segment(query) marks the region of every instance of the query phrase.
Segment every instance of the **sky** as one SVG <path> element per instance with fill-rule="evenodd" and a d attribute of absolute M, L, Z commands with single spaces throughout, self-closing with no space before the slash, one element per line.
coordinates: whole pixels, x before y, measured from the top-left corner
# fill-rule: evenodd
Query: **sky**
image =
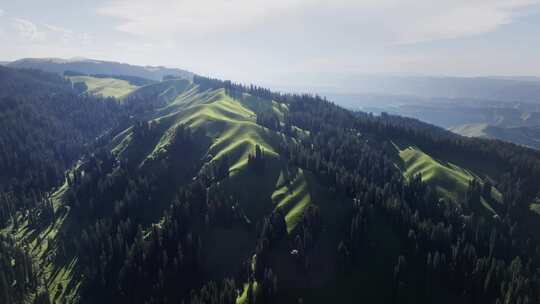
<path fill-rule="evenodd" d="M 204 75 L 246 82 L 275 85 L 323 85 L 356 76 L 369 74 L 470 76 L 503 75 L 540 75 L 540 0 L 283 0 L 77 0 L 50 0 L 46 1 L 12 0 L 0 0 L 0 60 L 10 61 L 26 57 L 57 57 L 64 58 L 81 57 L 146 65 L 159 65 L 182 68 Z"/>

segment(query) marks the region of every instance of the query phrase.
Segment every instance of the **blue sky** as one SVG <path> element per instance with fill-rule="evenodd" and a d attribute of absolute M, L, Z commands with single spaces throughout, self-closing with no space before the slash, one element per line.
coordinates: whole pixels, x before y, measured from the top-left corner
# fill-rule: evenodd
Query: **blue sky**
<path fill-rule="evenodd" d="M 362 0 L 337 0 L 333 1 L 313 0 L 153 0 L 115 0 L 81 1 L 53 0 L 44 1 L 0 0 L 0 60 L 13 60 L 24 57 L 84 57 L 147 65 L 163 65 L 188 69 L 201 74 L 236 80 L 278 85 L 321 85 L 362 74 L 409 74 L 471 76 L 492 75 L 540 75 L 540 0 Z"/>

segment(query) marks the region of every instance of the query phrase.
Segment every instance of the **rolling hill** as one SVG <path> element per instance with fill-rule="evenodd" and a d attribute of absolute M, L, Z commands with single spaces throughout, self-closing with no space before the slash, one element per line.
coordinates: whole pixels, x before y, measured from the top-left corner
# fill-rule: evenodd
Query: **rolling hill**
<path fill-rule="evenodd" d="M 140 66 L 108 61 L 95 60 L 91 59 L 75 58 L 70 60 L 53 58 L 26 58 L 7 63 L 8 67 L 16 68 L 37 69 L 49 72 L 61 74 L 67 71 L 73 71 L 83 73 L 89 75 L 99 74 L 108 75 L 121 75 L 134 76 L 158 81 L 162 80 L 164 76 L 171 75 L 187 79 L 189 79 L 194 75 L 190 72 L 179 69 L 173 69 L 164 67 L 144 66 Z"/>
<path fill-rule="evenodd" d="M 450 128 L 450 131 L 468 137 L 474 137 L 496 139 L 511 142 L 531 148 L 540 149 L 540 126 L 532 127 L 523 126 L 513 127 L 507 127 L 493 126 L 485 124 L 467 124 Z"/>
<path fill-rule="evenodd" d="M 38 189 L 31 183 L 20 183 L 19 188 L 41 194 L 19 208 L 2 204 L 1 246 L 9 255 L 0 257 L 0 287 L 7 302 L 53 303 L 300 303 L 355 302 L 359 299 L 371 303 L 449 303 L 475 301 L 479 303 L 537 301 L 537 277 L 528 271 L 538 264 L 534 246 L 526 245 L 538 241 L 536 203 L 539 197 L 540 155 L 531 150 L 495 141 L 462 137 L 425 123 L 396 116 L 353 113 L 317 96 L 273 93 L 267 89 L 197 76 L 192 79 L 173 78 L 132 87 L 121 79 L 71 75 L 69 81 L 52 74 L 6 69 L 4 79 L 17 82 L 29 108 L 39 106 L 43 95 L 33 96 L 21 88 L 46 86 L 45 95 L 63 90 L 81 104 L 84 97 L 110 103 L 98 95 L 119 97 L 107 126 L 83 138 L 85 148 L 64 165 L 65 170 L 53 186 Z M 86 81 L 89 94 L 79 94 L 70 82 Z M 40 117 L 22 124 L 14 114 L 17 127 L 40 124 Z M 0 113 L 9 113 L 9 100 L 0 99 Z M 8 188 L 0 196 L 3 200 L 11 195 Z M 45 157 L 39 162 L 60 162 Z"/>

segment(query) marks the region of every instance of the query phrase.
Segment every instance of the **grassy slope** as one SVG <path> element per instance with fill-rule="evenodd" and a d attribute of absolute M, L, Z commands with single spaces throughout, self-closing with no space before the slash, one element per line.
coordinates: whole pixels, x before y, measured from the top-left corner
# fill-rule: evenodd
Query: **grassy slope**
<path fill-rule="evenodd" d="M 308 182 L 305 175 L 310 174 L 297 167 L 294 173 L 284 173 L 287 171 L 282 171 L 279 179 L 276 185 L 276 189 L 272 194 L 272 199 L 277 207 L 278 208 L 284 211 L 287 225 L 287 230 L 290 234 L 294 230 L 301 219 L 301 216 L 306 207 L 310 204 L 312 200 L 308 187 Z M 285 174 L 289 175 L 293 174 L 295 177 L 284 178 Z M 286 181 L 292 179 L 291 183 Z"/>
<path fill-rule="evenodd" d="M 447 161 L 435 159 L 418 148 L 414 146 L 404 146 L 400 147 L 396 146 L 399 152 L 399 156 L 401 160 L 401 166 L 403 173 L 406 178 L 410 178 L 418 174 L 422 174 L 422 180 L 433 187 L 441 197 L 453 200 L 458 202 L 465 199 L 469 183 L 473 178 L 483 183 L 484 179 L 470 170 Z M 493 186 L 490 197 L 481 197 L 482 210 L 488 215 L 497 215 L 496 208 L 498 203 L 502 202 L 502 194 Z"/>
<path fill-rule="evenodd" d="M 249 217 L 258 218 L 282 203 L 286 202 L 287 206 L 286 218 L 289 230 L 292 231 L 301 216 L 303 210 L 311 201 L 310 194 L 303 191 L 300 198 L 294 190 L 290 195 L 283 195 L 276 200 L 273 193 L 284 189 L 278 178 L 283 175 L 285 165 L 276 151 L 280 140 L 284 140 L 283 136 L 256 124 L 256 118 L 255 111 L 273 111 L 279 117 L 283 117 L 286 106 L 274 102 L 270 102 L 245 94 L 239 98 L 233 98 L 225 94 L 224 90 L 205 91 L 201 92 L 195 87 L 189 87 L 170 103 L 157 112 L 161 114 L 155 120 L 173 127 L 179 124 L 184 124 L 195 130 L 202 129 L 213 140 L 205 156 L 208 163 L 218 161 L 226 155 L 229 159 L 230 165 L 230 179 L 224 182 L 229 190 L 243 203 Z M 259 175 L 246 168 L 248 155 L 254 152 L 256 145 L 262 146 L 267 164 L 267 169 L 264 174 Z M 170 139 L 169 132 L 165 132 L 152 152 L 148 157 L 151 158 L 165 149 Z M 299 180 L 303 179 L 303 172 L 300 172 Z M 251 204 L 252 201 L 259 201 L 258 205 Z M 253 191 L 245 191 L 246 188 Z"/>
<path fill-rule="evenodd" d="M 294 182 L 288 189 L 283 183 L 283 176 L 287 163 L 276 153 L 280 140 L 290 140 L 257 124 L 255 111 L 270 110 L 281 118 L 287 109 L 284 105 L 258 99 L 246 94 L 236 99 L 227 95 L 223 89 L 202 91 L 196 86 L 183 80 L 142 87 L 130 94 L 145 94 L 163 97 L 167 104 L 146 118 L 155 122 L 159 131 L 156 137 L 145 143 L 145 147 L 138 147 L 134 141 L 131 128 L 122 131 L 114 138 L 110 147 L 114 154 L 137 160 L 141 168 L 167 152 L 174 130 L 180 124 L 188 126 L 194 130 L 204 132 L 211 141 L 199 157 L 209 164 L 227 156 L 230 162 L 230 177 L 216 185 L 216 191 L 227 191 L 240 202 L 249 219 L 256 222 L 276 208 L 285 208 L 288 231 L 293 232 L 306 206 L 312 203 L 312 197 L 320 197 L 318 187 L 314 177 L 308 172 L 297 169 Z M 237 228 L 230 229 L 219 229 L 209 232 L 209 238 L 216 240 L 215 245 L 220 248 L 218 256 L 208 255 L 208 263 L 206 267 L 209 272 L 226 273 L 245 260 L 246 255 L 252 254 L 257 237 Z M 72 281 L 71 271 L 76 264 L 75 260 L 65 265 L 43 265 L 51 274 L 47 277 L 55 287 L 60 282 L 70 286 L 81 283 Z M 259 175 L 247 167 L 248 154 L 255 152 L 255 145 L 260 145 L 263 149 L 266 160 L 266 171 Z M 62 219 L 36 235 L 48 235 L 62 229 L 63 221 L 70 216 L 68 210 Z M 37 260 L 44 261 L 47 250 L 44 249 L 35 255 Z M 77 294 L 77 288 L 64 288 L 64 293 Z M 234 245 L 230 241 L 235 239 L 233 236 L 244 235 Z M 59 208 L 64 208 L 59 194 L 57 204 Z M 218 240 L 230 240 L 222 245 Z M 55 288 L 52 296 L 57 297 Z M 223 255 L 228 257 L 224 262 Z"/>
<path fill-rule="evenodd" d="M 412 177 L 418 174 L 422 174 L 422 179 L 429 184 L 435 187 L 438 192 L 445 197 L 456 200 L 465 196 L 468 186 L 469 181 L 474 178 L 473 174 L 467 170 L 451 163 L 446 163 L 434 159 L 429 155 L 417 148 L 409 146 L 399 151 L 399 155 L 403 162 L 404 168 L 404 175 L 408 178 Z"/>
<path fill-rule="evenodd" d="M 123 98 L 133 91 L 138 88 L 138 87 L 131 84 L 127 81 L 113 78 L 100 78 L 88 76 L 73 76 L 68 78 L 74 83 L 83 82 L 87 85 L 89 93 L 100 95 L 107 97 Z"/>
<path fill-rule="evenodd" d="M 24 247 L 33 258 L 34 262 L 40 271 L 39 276 L 43 278 L 49 289 L 52 302 L 59 301 L 62 296 L 70 303 L 74 301 L 81 286 L 82 282 L 74 280 L 72 274 L 77 263 L 77 258 L 66 261 L 62 264 L 55 264 L 48 258 L 57 250 L 56 245 L 56 238 L 58 233 L 62 228 L 69 215 L 69 207 L 63 206 L 62 198 L 67 188 L 67 183 L 65 183 L 50 195 L 55 211 L 56 219 L 50 223 L 37 229 L 31 227 L 27 221 L 19 222 L 19 227 L 9 226 L 2 231 L 4 233 L 11 233 L 19 244 L 24 244 Z M 28 303 L 32 302 L 34 296 L 33 294 L 28 297 Z"/>
<path fill-rule="evenodd" d="M 292 236 L 305 208 L 315 200 L 320 204 L 327 204 L 326 214 L 334 214 L 335 207 L 329 202 L 336 198 L 324 194 L 325 190 L 317 182 L 310 172 L 297 168 L 289 172 L 285 161 L 281 159 L 277 152 L 279 141 L 288 139 L 255 123 L 256 119 L 255 111 L 272 111 L 281 119 L 287 109 L 284 105 L 259 99 L 246 94 L 237 98 L 233 98 L 225 94 L 224 90 L 207 91 L 201 92 L 195 87 L 190 87 L 167 105 L 158 111 L 161 115 L 154 119 L 171 127 L 178 124 L 184 124 L 196 130 L 203 130 L 213 140 L 205 156 L 208 163 L 217 161 L 226 155 L 230 162 L 230 176 L 210 191 L 226 191 L 238 200 L 250 221 L 257 221 L 276 208 L 282 208 L 285 212 L 288 233 Z M 256 236 L 235 228 L 210 231 L 210 238 L 214 240 L 212 252 L 219 252 L 219 255 L 209 255 L 205 266 L 209 272 L 225 273 L 246 259 L 252 251 L 256 242 Z M 254 152 L 255 145 L 259 145 L 263 148 L 266 160 L 265 173 L 259 174 L 247 167 L 248 155 Z M 166 149 L 169 139 L 166 132 L 148 158 Z M 245 302 L 247 286 L 238 299 L 239 304 Z M 328 245 L 332 252 L 321 254 L 320 259 L 334 254 L 333 245 Z M 291 183 L 285 183 L 285 175 L 290 176 Z M 281 251 L 289 260 L 287 248 Z M 327 237 L 327 242 L 335 242 Z"/>
<path fill-rule="evenodd" d="M 193 83 L 185 81 L 169 81 L 143 87 L 130 93 L 146 96 L 159 96 L 166 104 L 144 118 L 156 122 L 158 130 L 155 137 L 144 143 L 144 148 L 134 142 L 131 128 L 122 131 L 113 139 L 110 148 L 115 155 L 137 159 L 138 167 L 143 168 L 164 154 L 168 154 L 173 132 L 178 125 L 184 124 L 199 132 L 204 132 L 209 142 L 198 157 L 208 163 L 217 161 L 226 155 L 230 162 L 230 175 L 209 191 L 226 191 L 240 203 L 249 221 L 257 222 L 277 208 L 285 210 L 287 229 L 291 240 L 300 232 L 296 229 L 306 207 L 312 204 L 319 205 L 324 226 L 319 238 L 320 243 L 311 256 L 314 280 L 297 273 L 287 240 L 275 251 L 276 270 L 285 281 L 299 287 L 298 292 L 311 286 L 325 287 L 319 293 L 328 293 L 336 287 L 327 285 L 336 272 L 335 265 L 326 261 L 335 261 L 336 247 L 343 230 L 349 223 L 343 221 L 347 216 L 350 204 L 345 204 L 346 198 L 336 196 L 320 184 L 312 173 L 300 168 L 287 168 L 286 161 L 279 156 L 277 150 L 280 141 L 291 139 L 256 124 L 256 111 L 273 111 L 280 119 L 286 114 L 287 106 L 278 103 L 262 100 L 246 94 L 235 98 L 227 95 L 223 89 L 202 91 Z M 58 282 L 64 285 L 62 293 L 70 299 L 76 296 L 80 283 L 73 274 L 77 263 L 76 258 L 61 265 L 55 265 L 46 259 L 56 234 L 71 224 L 69 207 L 63 205 L 62 196 L 65 186 L 54 195 L 55 208 L 61 211 L 57 220 L 39 231 L 25 231 L 25 227 L 16 230 L 20 240 L 30 241 L 35 259 L 47 273 L 45 277 L 52 289 L 52 298 L 59 298 Z M 250 232 L 237 227 L 221 228 L 208 232 L 208 239 L 216 241 L 204 251 L 220 254 L 208 254 L 205 267 L 206 272 L 215 274 L 216 281 L 223 274 L 228 274 L 253 253 L 257 236 Z M 373 236 L 377 244 L 394 248 L 398 246 L 387 224 L 382 222 L 374 225 Z M 266 169 L 264 173 L 257 173 L 247 167 L 248 154 L 254 152 L 255 145 L 261 145 L 266 157 Z M 395 258 L 392 253 L 398 250 L 392 249 L 388 256 L 381 259 L 381 265 L 391 265 Z M 166 206 L 152 206 L 155 210 L 150 213 L 154 222 L 159 222 L 160 209 Z M 368 283 L 372 281 L 368 274 L 360 274 L 358 279 Z M 239 303 L 245 298 L 245 293 L 239 297 Z M 340 284 L 347 284 L 345 279 Z M 294 291 L 290 296 L 296 296 Z"/>
<path fill-rule="evenodd" d="M 179 124 L 184 124 L 196 130 L 204 130 L 212 140 L 205 157 L 209 163 L 218 160 L 226 155 L 230 161 L 230 176 L 210 191 L 225 191 L 238 200 L 250 221 L 257 221 L 276 208 L 282 208 L 285 212 L 287 229 L 291 238 L 295 235 L 297 226 L 306 207 L 316 203 L 321 209 L 323 220 L 328 226 L 321 237 L 324 244 L 314 257 L 314 261 L 320 261 L 317 271 L 324 274 L 323 278 L 329 278 L 334 270 L 332 265 L 326 265 L 323 261 L 335 254 L 336 232 L 343 224 L 340 220 L 346 212 L 346 204 L 339 204 L 340 199 L 327 192 L 310 172 L 297 168 L 288 169 L 285 161 L 281 159 L 277 152 L 279 141 L 288 139 L 255 123 L 256 118 L 255 111 L 272 111 L 281 118 L 287 110 L 285 106 L 274 102 L 264 101 L 246 94 L 238 98 L 233 98 L 225 94 L 224 90 L 207 91 L 201 92 L 195 87 L 190 87 L 166 106 L 159 110 L 160 116 L 155 119 L 163 124 L 173 126 Z M 222 229 L 212 232 L 211 238 L 215 240 L 213 250 L 221 253 L 217 256 L 209 255 L 206 266 L 209 271 L 227 272 L 224 270 L 238 264 L 252 253 L 257 237 L 232 228 L 228 230 Z M 257 144 L 263 148 L 266 158 L 266 171 L 261 175 L 246 167 L 249 153 L 253 153 Z M 169 138 L 165 133 L 148 158 L 166 149 Z M 276 250 L 278 259 L 293 262 L 288 254 L 289 250 L 285 247 Z M 290 280 L 298 280 L 297 273 L 292 273 Z M 243 302 L 245 298 L 245 293 L 239 298 L 239 302 Z M 219 242 L 226 238 L 227 242 Z M 222 256 L 228 257 L 225 261 Z"/>

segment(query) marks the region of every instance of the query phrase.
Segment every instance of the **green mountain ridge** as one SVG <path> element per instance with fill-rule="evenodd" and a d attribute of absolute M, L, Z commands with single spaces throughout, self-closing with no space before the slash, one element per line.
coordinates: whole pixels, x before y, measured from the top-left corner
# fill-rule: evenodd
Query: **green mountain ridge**
<path fill-rule="evenodd" d="M 117 120 L 66 173 L 63 184 L 49 192 L 43 203 L 24 212 L 14 212 L 1 232 L 33 260 L 32 276 L 40 279 L 25 288 L 25 301 L 39 303 L 45 298 L 56 303 L 151 303 L 162 302 L 211 303 L 298 303 L 355 302 L 360 291 L 363 300 L 372 303 L 429 303 L 436 298 L 443 303 L 470 300 L 480 294 L 490 300 L 536 298 L 526 270 L 516 269 L 515 258 L 527 249 L 506 242 L 511 234 L 519 245 L 539 236 L 534 233 L 538 216 L 530 206 L 540 190 L 534 184 L 539 171 L 540 156 L 534 152 L 511 145 L 475 139 L 465 139 L 417 121 L 386 115 L 379 117 L 346 111 L 317 96 L 276 94 L 265 89 L 195 76 L 193 80 L 172 79 L 136 87 L 117 96 L 121 110 Z M 521 176 L 519 196 L 513 192 L 515 176 Z M 491 280 L 492 265 L 497 265 L 500 274 Z M 490 241 L 508 250 L 493 252 Z M 116 84 L 106 81 L 100 91 L 111 89 Z M 523 159 L 506 157 L 518 151 Z M 508 294 L 503 286 L 512 286 L 516 291 Z"/>
<path fill-rule="evenodd" d="M 242 186 L 255 177 L 247 169 L 249 154 L 254 152 L 256 146 L 260 146 L 264 152 L 269 172 L 268 185 L 259 183 L 252 185 L 257 193 L 266 192 L 268 206 L 245 205 L 247 219 L 257 217 L 278 208 L 284 210 L 287 229 L 290 233 L 294 230 L 305 208 L 312 202 L 303 171 L 299 168 L 291 185 L 286 185 L 280 168 L 286 166 L 277 153 L 277 142 L 283 139 L 283 134 L 273 133 L 256 124 L 254 110 L 261 107 L 261 101 L 246 94 L 237 100 L 227 95 L 223 89 L 213 90 L 203 90 L 186 80 L 167 81 L 167 86 L 160 86 L 159 97 L 169 96 L 167 104 L 155 110 L 155 114 L 146 117 L 149 125 L 155 130 L 150 138 L 145 139 L 144 148 L 138 147 L 142 144 L 135 139 L 134 128 L 129 128 L 115 136 L 110 147 L 114 155 L 121 159 L 128 159 L 135 162 L 140 170 L 155 170 L 154 163 L 159 160 L 175 157 L 170 151 L 176 130 L 183 127 L 190 128 L 196 134 L 208 139 L 209 143 L 202 143 L 206 150 L 201 150 L 190 159 L 201 164 L 194 176 L 188 176 L 186 180 L 193 179 L 210 167 L 226 158 L 230 166 L 226 189 L 236 189 L 230 193 L 239 197 L 241 204 L 249 204 L 252 197 L 243 195 Z M 76 284 L 72 270 L 79 265 L 76 258 L 59 268 L 47 263 L 39 266 L 49 270 L 53 274 L 47 277 L 53 298 L 62 297 L 74 299 L 79 291 L 77 287 L 69 290 L 61 291 L 54 287 L 60 284 L 67 286 Z M 46 239 L 52 242 L 58 232 L 76 225 L 68 209 L 65 214 L 36 235 L 28 235 L 24 226 L 20 231 L 19 241 L 33 243 L 40 239 Z M 56 214 L 67 207 L 65 194 L 70 185 L 65 184 L 57 191 L 51 195 Z M 136 89 L 123 98 L 128 100 L 133 96 L 146 96 L 146 91 L 156 92 L 153 85 Z M 40 251 L 44 245 L 36 245 L 40 247 L 30 249 L 38 260 L 46 260 L 47 251 Z M 282 106 L 270 103 L 275 114 L 283 115 L 279 110 Z M 148 220 L 155 223 L 161 221 L 158 216 Z M 159 214 L 163 211 L 152 210 L 151 214 Z M 114 87 L 114 83 L 106 81 L 105 86 L 110 84 Z"/>

